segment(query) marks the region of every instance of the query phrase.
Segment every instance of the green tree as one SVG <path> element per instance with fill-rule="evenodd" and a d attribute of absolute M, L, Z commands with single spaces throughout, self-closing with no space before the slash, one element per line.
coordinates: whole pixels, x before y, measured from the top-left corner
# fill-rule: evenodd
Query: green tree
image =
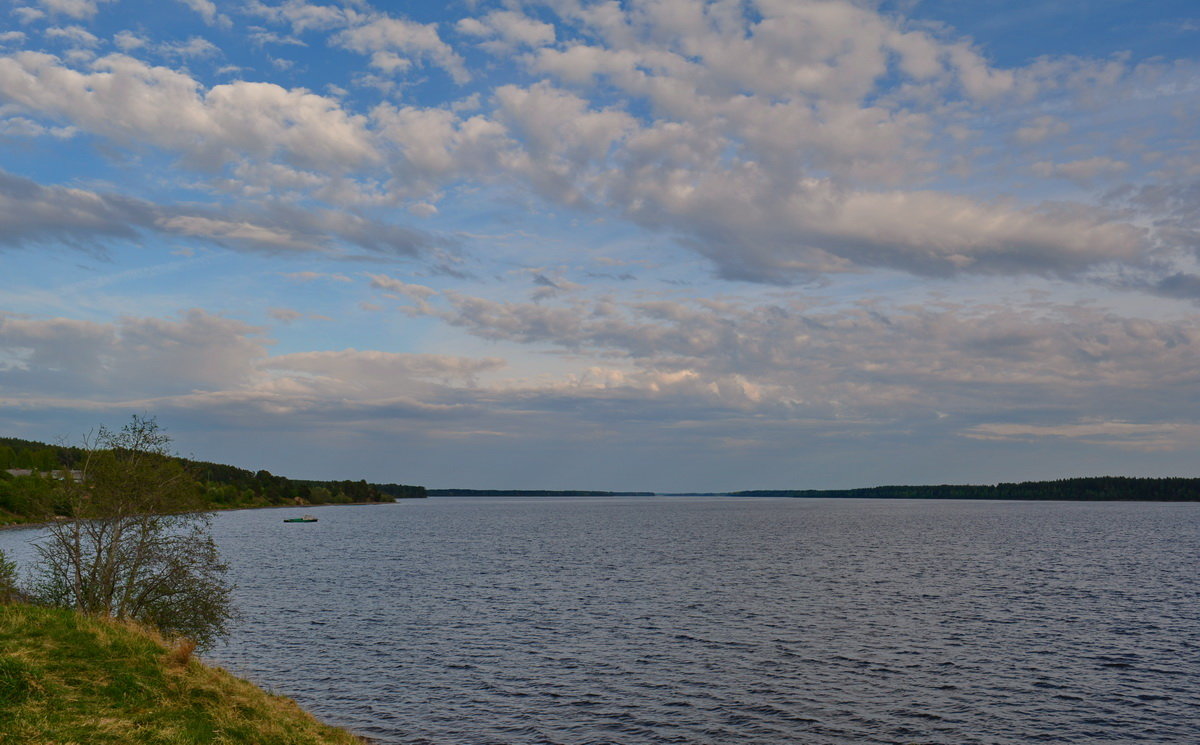
<path fill-rule="evenodd" d="M 46 538 L 37 546 L 42 558 L 37 593 L 43 601 L 92 614 L 134 619 L 154 626 L 171 635 L 186 636 L 206 646 L 224 633 L 231 615 L 230 586 L 225 580 L 226 567 L 210 534 L 210 513 L 199 511 L 202 503 L 199 484 L 167 450 L 170 440 L 153 418 L 136 417 L 117 433 L 103 428 L 85 445 L 79 482 L 68 477 L 61 482 L 71 519 L 51 524 Z"/>

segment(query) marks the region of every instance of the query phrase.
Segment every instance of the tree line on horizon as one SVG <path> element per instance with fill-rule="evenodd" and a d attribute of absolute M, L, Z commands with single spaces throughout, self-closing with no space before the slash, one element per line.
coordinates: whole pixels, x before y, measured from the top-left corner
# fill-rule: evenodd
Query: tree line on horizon
<path fill-rule="evenodd" d="M 336 504 L 386 502 L 407 498 L 422 498 L 426 496 L 425 487 L 390 483 L 369 483 L 365 480 L 320 480 L 292 479 L 263 470 L 253 471 L 235 466 L 171 456 L 198 485 L 202 509 L 223 509 L 301 504 Z M 0 524 L 38 521 L 64 514 L 67 507 L 59 484 L 64 475 L 79 468 L 88 451 L 81 447 L 58 445 L 9 437 L 0 437 Z M 11 475 L 8 470 L 29 471 L 28 475 Z"/>
<path fill-rule="evenodd" d="M 1163 478 L 1105 476 L 1068 478 L 1048 481 L 1035 481 L 989 485 L 895 485 L 839 490 L 753 490 L 732 492 L 731 496 L 761 496 L 807 498 L 937 499 L 1067 501 L 1200 501 L 1200 478 L 1167 477 Z"/>

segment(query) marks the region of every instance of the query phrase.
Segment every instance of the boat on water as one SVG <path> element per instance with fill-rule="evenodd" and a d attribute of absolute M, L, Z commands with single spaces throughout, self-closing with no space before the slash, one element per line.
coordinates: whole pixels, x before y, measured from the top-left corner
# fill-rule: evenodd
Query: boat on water
<path fill-rule="evenodd" d="M 314 523 L 318 521 L 318 518 L 314 516 L 306 514 L 301 517 L 289 518 L 282 520 L 287 523 Z"/>

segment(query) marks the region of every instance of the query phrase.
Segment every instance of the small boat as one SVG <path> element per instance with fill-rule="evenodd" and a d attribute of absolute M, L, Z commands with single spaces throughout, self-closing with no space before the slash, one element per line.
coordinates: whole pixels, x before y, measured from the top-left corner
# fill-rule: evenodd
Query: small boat
<path fill-rule="evenodd" d="M 318 518 L 307 514 L 301 517 L 289 518 L 282 520 L 287 523 L 314 523 L 318 521 Z"/>

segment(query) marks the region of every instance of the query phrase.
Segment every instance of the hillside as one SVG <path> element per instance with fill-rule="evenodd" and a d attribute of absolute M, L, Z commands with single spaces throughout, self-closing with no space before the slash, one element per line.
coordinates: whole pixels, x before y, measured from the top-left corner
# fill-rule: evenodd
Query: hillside
<path fill-rule="evenodd" d="M 365 741 L 345 731 L 319 723 L 288 698 L 271 694 L 222 670 L 202 664 L 180 647 L 172 648 L 157 635 L 134 626 L 80 616 L 72 611 L 16 604 L 0 606 L 0 743 L 135 743 L 181 745 L 253 743 L 257 745 L 362 745 Z"/>
<path fill-rule="evenodd" d="M 333 480 L 325 481 L 292 479 L 263 470 L 253 471 L 235 466 L 173 457 L 193 478 L 202 509 L 229 509 L 286 505 L 333 504 L 388 502 L 405 498 L 421 498 L 426 496 L 424 487 L 392 483 L 369 483 L 364 480 Z M 29 440 L 0 437 L 0 525 L 40 522 L 65 513 L 54 481 L 69 471 L 77 478 L 86 453 L 78 447 L 56 446 Z"/>

